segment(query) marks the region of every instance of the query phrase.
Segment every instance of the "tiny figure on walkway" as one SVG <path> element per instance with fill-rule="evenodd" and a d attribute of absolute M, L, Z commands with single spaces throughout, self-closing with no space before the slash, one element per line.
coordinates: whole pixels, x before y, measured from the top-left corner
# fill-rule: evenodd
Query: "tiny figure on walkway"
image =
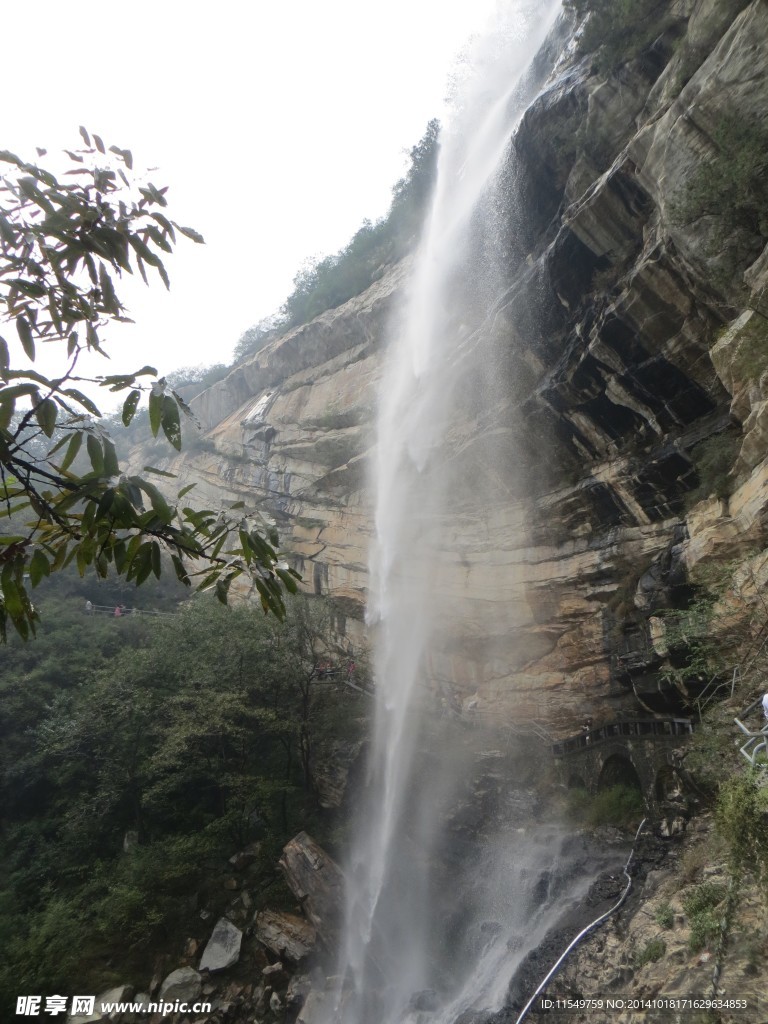
<path fill-rule="evenodd" d="M 582 728 L 582 734 L 584 735 L 586 744 L 590 743 L 591 737 L 592 724 L 593 720 L 592 717 L 586 717 L 583 723 Z"/>
<path fill-rule="evenodd" d="M 123 613 L 120 606 L 116 606 L 114 610 L 114 617 L 121 617 Z"/>
<path fill-rule="evenodd" d="M 766 692 L 762 699 L 762 705 L 764 717 L 768 722 L 768 692 Z"/>
<path fill-rule="evenodd" d="M 87 615 L 92 615 L 94 611 L 94 606 L 90 600 L 86 600 L 85 607 L 85 611 Z"/>

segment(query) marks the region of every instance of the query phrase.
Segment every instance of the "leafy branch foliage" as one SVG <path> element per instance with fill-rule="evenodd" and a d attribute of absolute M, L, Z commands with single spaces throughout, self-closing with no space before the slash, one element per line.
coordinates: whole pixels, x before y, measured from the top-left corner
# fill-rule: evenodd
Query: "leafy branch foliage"
<path fill-rule="evenodd" d="M 131 152 L 112 145 L 108 152 L 100 137 L 81 129 L 84 148 L 67 152 L 73 166 L 61 176 L 2 150 L 0 161 L 7 168 L 0 177 L 0 327 L 11 332 L 0 340 L 0 503 L 5 528 L 0 539 L 0 637 L 5 638 L 8 619 L 24 638 L 33 633 L 38 615 L 27 591 L 27 577 L 35 587 L 44 577 L 74 562 L 82 575 L 92 566 L 102 578 L 112 571 L 139 584 L 162 571 L 164 552 L 169 555 L 178 578 L 188 585 L 194 576 L 201 587 L 213 587 L 224 602 L 233 579 L 250 574 L 265 609 L 283 616 L 283 587 L 295 592 L 295 574 L 278 560 L 276 535 L 255 517 L 193 508 L 183 502 L 187 487 L 170 503 L 151 479 L 121 473 L 114 441 L 101 422 L 99 408 L 80 387 L 84 383 L 127 394 L 122 407 L 122 423 L 129 426 L 146 392 L 151 433 L 156 437 L 161 432 L 177 451 L 182 446 L 181 418 L 192 414 L 181 396 L 153 367 L 89 379 L 76 375 L 78 362 L 84 351 L 106 355 L 103 345 L 104 328 L 129 319 L 115 289 L 121 277 L 137 270 L 145 282 L 154 270 L 167 288 L 170 284 L 162 259 L 176 244 L 177 232 L 201 244 L 200 234 L 167 218 L 166 189 L 128 177 L 134 164 Z M 66 354 L 67 367 L 61 376 L 49 377 L 33 367 L 41 343 Z M 80 449 L 87 458 L 85 470 L 75 468 Z"/>

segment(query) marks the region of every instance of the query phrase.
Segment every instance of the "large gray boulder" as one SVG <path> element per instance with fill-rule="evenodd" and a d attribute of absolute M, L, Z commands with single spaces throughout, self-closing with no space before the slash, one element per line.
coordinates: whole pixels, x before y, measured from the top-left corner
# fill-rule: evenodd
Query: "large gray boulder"
<path fill-rule="evenodd" d="M 130 1001 L 133 991 L 133 987 L 128 985 L 121 985 L 105 991 L 96 996 L 93 1013 L 87 1014 L 67 1015 L 67 1024 L 102 1024 L 102 1022 L 128 1020 L 130 1015 L 126 1014 L 120 1015 L 113 1013 L 102 1012 L 102 1007 L 117 1003 Z"/>
<path fill-rule="evenodd" d="M 344 891 L 343 873 L 328 854 L 305 832 L 301 832 L 285 846 L 279 864 L 288 885 L 323 943 L 329 948 L 333 948 L 337 940 L 340 925 Z"/>
<path fill-rule="evenodd" d="M 207 970 L 213 972 L 223 970 L 235 964 L 239 959 L 242 939 L 242 932 L 226 918 L 221 918 L 217 923 L 203 953 L 199 967 L 200 971 Z"/>
<path fill-rule="evenodd" d="M 191 967 L 184 967 L 176 970 L 167 976 L 161 985 L 158 998 L 162 1001 L 172 1002 L 178 1000 L 184 1002 L 196 1001 L 201 994 L 202 982 L 200 974 Z"/>

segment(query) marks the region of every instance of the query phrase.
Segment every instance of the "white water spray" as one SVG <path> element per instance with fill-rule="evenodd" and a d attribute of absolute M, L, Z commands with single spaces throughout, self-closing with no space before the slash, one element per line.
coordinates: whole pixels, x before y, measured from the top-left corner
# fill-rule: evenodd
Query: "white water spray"
<path fill-rule="evenodd" d="M 514 130 L 551 69 L 552 58 L 532 63 L 559 15 L 560 1 L 514 3 L 504 26 L 475 50 L 476 71 L 457 100 L 455 118 L 442 137 L 434 202 L 416 260 L 406 304 L 393 329 L 381 400 L 375 470 L 377 502 L 369 617 L 375 634 L 377 702 L 366 810 L 348 869 L 347 908 L 338 986 L 325 1007 L 323 1024 L 449 1024 L 472 1020 L 474 1012 L 499 1009 L 517 965 L 541 940 L 565 901 L 577 899 L 588 886 L 562 884 L 562 837 L 555 831 L 532 838 L 522 834 L 501 782 L 495 790 L 494 830 L 470 844 L 460 818 L 489 795 L 480 782 L 472 789 L 482 737 L 449 719 L 450 694 L 436 692 L 432 661 L 437 635 L 444 637 L 463 615 L 461 588 L 444 585 L 441 564 L 452 537 L 451 518 L 459 509 L 480 523 L 487 507 L 501 498 L 476 484 L 478 469 L 459 456 L 450 440 L 457 418 L 481 418 L 494 372 L 488 346 L 477 342 L 503 280 L 501 240 L 515 225 L 497 223 L 518 202 L 513 194 L 497 200 Z"/>

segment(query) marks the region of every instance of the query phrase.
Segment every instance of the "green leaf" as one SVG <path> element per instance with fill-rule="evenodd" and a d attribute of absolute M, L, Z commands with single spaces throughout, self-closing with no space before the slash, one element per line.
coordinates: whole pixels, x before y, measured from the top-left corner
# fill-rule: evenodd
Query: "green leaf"
<path fill-rule="evenodd" d="M 61 470 L 66 471 L 75 459 L 81 447 L 83 438 L 83 433 L 79 431 L 72 435 L 68 445 L 66 453 L 61 465 Z"/>
<path fill-rule="evenodd" d="M 144 472 L 146 472 L 167 478 L 175 479 L 177 478 L 177 474 L 166 471 L 161 470 L 148 465 L 143 467 Z"/>
<path fill-rule="evenodd" d="M 277 567 L 275 571 L 289 593 L 293 594 L 297 593 L 298 589 L 297 582 L 290 572 Z"/>
<path fill-rule="evenodd" d="M 133 234 L 128 236 L 128 240 L 140 259 L 144 260 L 148 265 L 156 267 L 160 264 L 159 258 L 152 252 L 138 235 Z"/>
<path fill-rule="evenodd" d="M 4 338 L 0 337 L 0 375 L 5 379 L 10 367 L 10 358 L 8 345 Z"/>
<path fill-rule="evenodd" d="M 12 398 L 14 399 L 26 395 L 33 395 L 38 392 L 38 388 L 33 384 L 21 384 L 19 385 L 14 385 L 0 389 L 0 401 Z"/>
<path fill-rule="evenodd" d="M 24 351 L 30 361 L 34 362 L 35 358 L 35 345 L 29 321 L 23 316 L 19 316 L 16 320 L 17 331 Z"/>
<path fill-rule="evenodd" d="M 104 458 L 104 469 L 107 476 L 117 476 L 120 471 L 115 447 L 112 441 L 106 438 L 103 440 Z"/>
<path fill-rule="evenodd" d="M 150 482 L 138 477 L 133 477 L 129 479 L 142 489 L 146 493 L 150 500 L 153 510 L 162 520 L 166 524 L 170 523 L 173 517 L 173 511 L 165 498 L 156 486 Z"/>
<path fill-rule="evenodd" d="M 0 392 L 0 430 L 8 430 L 11 424 L 15 411 L 15 400 L 13 396 L 9 396 L 4 392 Z"/>
<path fill-rule="evenodd" d="M 85 395 L 77 389 L 69 388 L 62 391 L 62 394 L 73 399 L 95 417 L 101 417 L 101 414 L 97 406 Z"/>
<path fill-rule="evenodd" d="M 162 571 L 161 554 L 161 550 L 157 541 L 153 541 L 151 545 L 151 560 L 152 570 L 156 578 L 160 580 Z"/>
<path fill-rule="evenodd" d="M 79 128 L 79 132 L 84 141 L 86 146 L 91 147 L 91 141 L 88 133 L 86 129 L 81 125 Z"/>
<path fill-rule="evenodd" d="M 199 244 L 205 244 L 203 236 L 192 228 L 181 226 L 177 222 L 173 222 L 175 227 L 185 236 Z"/>
<path fill-rule="evenodd" d="M 178 493 L 177 497 L 179 501 L 196 486 L 196 483 L 191 483 L 182 488 Z"/>
<path fill-rule="evenodd" d="M 135 576 L 136 584 L 140 585 L 146 581 L 152 571 L 152 545 L 148 542 L 144 542 L 139 548 L 132 561 L 131 567 L 131 571 Z"/>
<path fill-rule="evenodd" d="M 141 395 L 139 390 L 134 389 L 130 393 L 123 404 L 122 413 L 122 421 L 125 426 L 129 426 L 137 410 Z"/>
<path fill-rule="evenodd" d="M 94 472 L 101 476 L 105 472 L 104 457 L 102 447 L 98 439 L 92 434 L 88 434 L 87 439 L 87 452 Z"/>
<path fill-rule="evenodd" d="M 171 396 L 163 396 L 162 406 L 161 423 L 163 431 L 171 444 L 177 451 L 181 449 L 181 442 L 182 444 L 179 410 L 177 403 Z"/>
<path fill-rule="evenodd" d="M 44 576 L 46 577 L 50 575 L 51 569 L 50 562 L 39 548 L 34 551 L 29 566 L 30 579 L 33 586 L 37 586 Z"/>
<path fill-rule="evenodd" d="M 160 428 L 163 411 L 163 393 L 153 391 L 149 397 L 149 416 L 151 432 L 156 438 Z"/>
<path fill-rule="evenodd" d="M 176 554 L 172 554 L 171 559 L 177 578 L 186 586 L 190 586 L 191 582 L 188 574 L 180 557 Z"/>
<path fill-rule="evenodd" d="M 99 268 L 99 283 L 102 294 L 102 305 L 105 311 L 111 314 L 119 314 L 121 307 L 114 289 L 111 278 L 104 263 L 100 263 Z"/>
<path fill-rule="evenodd" d="M 35 416 L 41 428 L 47 437 L 51 437 L 55 429 L 58 412 L 58 408 L 55 402 L 51 398 L 46 398 L 35 406 Z"/>

